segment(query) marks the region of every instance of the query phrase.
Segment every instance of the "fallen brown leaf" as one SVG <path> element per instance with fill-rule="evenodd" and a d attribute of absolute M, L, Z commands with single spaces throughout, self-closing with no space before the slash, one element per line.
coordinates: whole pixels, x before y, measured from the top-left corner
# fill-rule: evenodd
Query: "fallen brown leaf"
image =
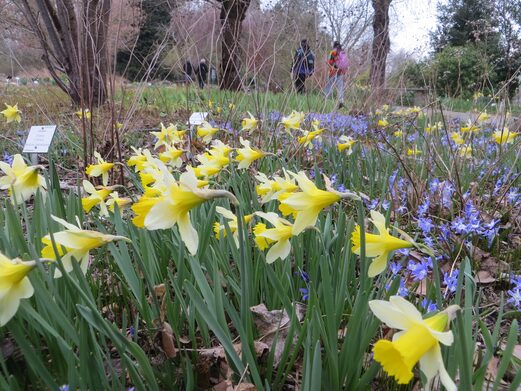
<path fill-rule="evenodd" d="M 176 357 L 177 350 L 176 350 L 173 337 L 173 331 L 171 326 L 167 322 L 163 322 L 163 325 L 161 333 L 162 347 L 165 353 L 168 358 L 172 358 Z"/>
<path fill-rule="evenodd" d="M 478 283 L 485 284 L 489 284 L 494 282 L 497 280 L 492 276 L 491 272 L 483 270 L 481 270 L 476 273 L 476 279 Z"/>

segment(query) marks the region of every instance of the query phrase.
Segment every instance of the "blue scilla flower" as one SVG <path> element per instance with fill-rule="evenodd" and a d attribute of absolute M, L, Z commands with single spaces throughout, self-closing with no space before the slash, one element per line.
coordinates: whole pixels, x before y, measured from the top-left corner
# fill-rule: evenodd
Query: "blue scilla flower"
<path fill-rule="evenodd" d="M 424 217 L 420 217 L 418 220 L 418 225 L 424 234 L 429 234 L 434 227 L 434 225 L 431 218 Z"/>
<path fill-rule="evenodd" d="M 385 211 L 389 210 L 390 205 L 390 201 L 386 200 L 383 200 L 382 203 L 382 209 L 386 210 Z"/>
<path fill-rule="evenodd" d="M 515 289 L 521 289 L 521 276 L 511 275 L 510 278 L 510 283 L 514 285 Z"/>
<path fill-rule="evenodd" d="M 507 303 L 510 303 L 519 308 L 521 307 L 521 289 L 517 288 L 518 289 L 515 288 L 513 289 L 507 291 L 508 300 L 507 298 Z"/>
<path fill-rule="evenodd" d="M 452 221 L 451 225 L 451 229 L 455 232 L 459 234 L 463 234 L 468 233 L 469 229 L 468 225 L 463 217 L 458 217 Z"/>
<path fill-rule="evenodd" d="M 307 301 L 309 297 L 309 292 L 308 288 L 299 288 L 299 290 L 302 296 L 302 300 L 305 301 Z"/>
<path fill-rule="evenodd" d="M 402 265 L 398 262 L 390 262 L 389 265 L 389 267 L 393 275 L 397 275 L 401 270 L 402 269 Z"/>
<path fill-rule="evenodd" d="M 452 197 L 455 191 L 455 189 L 453 185 L 449 182 L 445 180 L 443 185 L 442 192 L 442 205 L 446 208 L 450 209 L 452 206 Z"/>
<path fill-rule="evenodd" d="M 432 237 L 430 236 L 424 236 L 423 241 L 425 245 L 432 248 L 433 246 L 434 248 L 434 241 Z"/>
<path fill-rule="evenodd" d="M 3 161 L 8 164 L 11 165 L 12 165 L 13 160 L 13 156 L 11 155 L 6 151 L 4 151 L 3 154 Z"/>
<path fill-rule="evenodd" d="M 480 234 L 487 239 L 487 244 L 488 242 L 489 248 L 492 244 L 494 239 L 497 235 L 499 231 L 499 226 L 500 220 L 496 219 L 494 219 L 487 223 L 483 224 L 481 233 Z"/>
<path fill-rule="evenodd" d="M 423 216 L 428 214 L 430 206 L 430 201 L 428 197 L 424 200 L 424 201 L 418 208 L 418 216 Z"/>
<path fill-rule="evenodd" d="M 519 189 L 515 187 L 510 189 L 506 196 L 508 202 L 514 206 L 517 206 L 521 200 L 521 195 L 518 190 Z"/>
<path fill-rule="evenodd" d="M 58 391 L 69 391 L 69 387 L 70 388 L 68 384 L 64 385 L 63 385 L 59 387 Z"/>
<path fill-rule="evenodd" d="M 426 299 L 428 298 L 424 298 L 421 303 L 421 306 L 427 313 L 435 311 L 438 309 L 436 303 L 432 302 L 433 301 Z"/>
<path fill-rule="evenodd" d="M 400 283 L 399 288 L 397 294 L 400 296 L 404 297 L 408 295 L 409 293 L 408 289 L 405 286 L 405 282 L 403 278 L 401 280 L 400 278 Z"/>
<path fill-rule="evenodd" d="M 427 265 L 424 261 L 418 263 L 411 260 L 411 261 L 408 262 L 407 268 L 410 272 L 411 270 L 411 274 L 413 277 L 414 281 L 421 281 L 425 279 L 428 275 L 429 271 L 429 269 Z"/>
<path fill-rule="evenodd" d="M 408 211 L 407 207 L 403 204 L 402 204 L 396 209 L 396 213 L 400 214 L 404 214 Z"/>
<path fill-rule="evenodd" d="M 295 275 L 299 276 L 306 284 L 310 282 L 310 279 L 308 273 L 302 270 L 299 270 L 295 272 Z"/>
<path fill-rule="evenodd" d="M 337 191 L 342 192 L 346 192 L 347 190 L 344 185 L 345 184 L 339 184 L 337 188 Z"/>
<path fill-rule="evenodd" d="M 368 205 L 368 208 L 371 210 L 373 210 L 377 208 L 379 203 L 379 199 L 377 198 L 375 199 L 370 201 Z"/>
<path fill-rule="evenodd" d="M 430 194 L 432 194 L 438 191 L 440 183 L 439 179 L 435 178 L 433 178 L 429 183 L 429 190 Z"/>
<path fill-rule="evenodd" d="M 455 269 L 457 270 L 454 270 L 450 273 L 444 273 L 443 284 L 447 287 L 449 292 L 453 293 L 456 291 L 457 287 L 457 283 L 459 272 L 459 270 Z"/>

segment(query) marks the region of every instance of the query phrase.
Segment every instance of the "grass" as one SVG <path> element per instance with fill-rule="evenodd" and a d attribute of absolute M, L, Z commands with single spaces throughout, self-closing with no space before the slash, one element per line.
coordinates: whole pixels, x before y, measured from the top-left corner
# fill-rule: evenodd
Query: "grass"
<path fill-rule="evenodd" d="M 505 110 L 498 99 L 487 98 L 485 97 L 481 97 L 474 100 L 473 99 L 453 98 L 443 98 L 442 103 L 444 108 L 450 111 L 461 112 L 479 112 L 477 113 L 486 112 L 492 114 L 500 113 Z M 517 116 L 521 114 L 521 106 L 518 104 L 509 104 L 506 109 L 513 115 Z"/>
<path fill-rule="evenodd" d="M 519 306 L 510 300 L 516 284 L 508 277 L 520 274 L 520 265 L 511 262 L 517 238 L 521 237 L 517 220 L 521 206 L 512 190 L 520 187 L 519 137 L 512 144 L 498 145 L 491 140 L 492 122 L 482 124 L 478 133 L 464 134 L 465 144 L 473 146 L 470 159 L 460 155 L 458 147 L 448 142 L 450 131 L 459 130 L 458 124 L 426 134 L 424 130 L 426 119 L 413 114 L 385 112 L 381 116 L 357 117 L 323 114 L 323 139 L 311 151 L 297 142 L 302 131 L 285 132 L 280 123 L 267 115 L 274 110 L 288 115 L 293 109 L 327 114 L 334 104 L 318 96 L 298 97 L 281 94 L 222 94 L 215 90 L 201 91 L 166 87 L 146 89 L 142 97 L 129 93 L 119 98 L 123 119 L 128 108 L 137 105 L 136 113 L 123 128 L 127 143 L 136 147 L 152 145 L 152 136 L 136 131 L 162 121 L 184 123 L 187 112 L 210 109 L 210 119 L 219 123 L 230 122 L 234 129 L 217 133 L 219 140 L 240 149 L 239 135 L 250 140 L 253 147 L 273 153 L 255 162 L 249 170 L 239 170 L 234 159 L 209 181 L 210 188 L 231 191 L 239 201 L 237 207 L 225 199 L 208 200 L 189 212 L 200 241 L 196 254 L 189 254 L 177 225 L 167 229 L 149 230 L 133 225 L 134 212 L 125 208 L 101 217 L 98 206 L 86 214 L 81 203 L 81 174 L 71 175 L 78 162 L 52 154 L 44 172 L 48 192 L 38 193 L 23 205 L 13 205 L 6 193 L 0 209 L 0 251 L 10 258 L 39 259 L 43 245 L 39 239 L 50 233 L 55 239 L 62 228 L 50 215 L 81 222 L 83 228 L 129 238 L 91 250 L 90 265 L 85 275 L 74 261 L 74 270 L 54 280 L 54 269 L 64 270 L 59 256 L 56 262 L 42 262 L 29 276 L 36 293 L 29 299 L 24 299 L 12 320 L 0 329 L 0 389 L 56 389 L 65 384 L 72 390 L 125 390 L 210 389 L 218 383 L 250 383 L 260 390 L 280 390 L 295 387 L 305 390 L 413 389 L 426 381 L 417 369 L 410 384 L 399 387 L 372 357 L 371 350 L 377 339 L 389 339 L 393 332 L 376 318 L 369 308 L 369 300 L 387 300 L 398 292 L 428 316 L 453 304 L 463 308 L 451 325 L 455 343 L 441 348 L 446 369 L 461 390 L 496 389 L 504 382 L 513 390 L 521 384 L 520 362 L 513 353 L 518 341 Z M 247 225 L 240 217 L 260 211 L 280 213 L 278 200 L 262 203 L 256 189 L 258 173 L 283 175 L 283 170 L 304 171 L 321 190 L 326 186 L 322 173 L 333 179 L 333 187 L 365 195 L 361 200 L 342 199 L 321 212 L 315 225 L 290 239 L 291 248 L 288 258 L 267 264 L 266 255 L 255 243 L 254 225 L 263 221 L 257 216 Z M 413 252 L 393 252 L 393 267 L 372 279 L 367 274 L 371 259 L 362 234 L 360 255 L 353 254 L 351 237 L 357 223 L 363 232 L 376 232 L 368 219 L 371 209 L 383 212 L 393 235 L 407 234 L 419 245 Z M 143 195 L 143 184 L 132 167 L 124 167 L 125 181 L 118 191 L 136 201 Z M 47 119 L 62 121 L 62 138 L 77 138 L 79 124 L 70 112 L 49 112 Z M 228 208 L 238 216 L 237 233 L 240 245 L 237 249 L 231 227 L 216 211 L 217 206 Z M 240 132 L 239 123 L 248 111 L 263 120 L 253 133 Z M 32 124 L 30 95 L 21 94 L 19 106 L 26 116 L 21 126 Z M 336 143 L 341 133 L 356 138 L 351 154 L 337 149 Z M 205 152 L 206 145 L 199 140 L 181 147 L 194 155 Z M 490 241 L 483 229 L 492 220 L 498 220 L 498 230 Z M 187 151 L 181 169 L 170 169 L 176 180 L 193 159 Z M 431 261 L 421 283 L 414 269 Z M 494 280 L 486 284 L 479 283 L 478 272 L 487 271 Z M 103 128 L 106 114 L 94 112 L 93 123 Z M 459 229 L 457 221 L 479 224 L 480 228 Z M 218 239 L 213 233 L 215 221 L 226 226 Z M 420 218 L 430 218 L 432 226 L 428 232 L 421 226 Z M 376 122 L 385 115 L 390 125 L 379 127 Z M 422 152 L 414 157 L 406 152 L 414 146 Z M 64 191 L 59 182 L 65 180 L 74 186 Z M 301 127 L 312 131 L 310 117 Z M 424 307 L 429 300 L 437 309 Z"/>

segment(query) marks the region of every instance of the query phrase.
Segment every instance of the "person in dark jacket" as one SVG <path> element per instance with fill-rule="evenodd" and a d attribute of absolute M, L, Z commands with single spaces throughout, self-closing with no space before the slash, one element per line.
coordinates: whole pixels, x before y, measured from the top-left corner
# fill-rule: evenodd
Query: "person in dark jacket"
<path fill-rule="evenodd" d="M 198 67 L 197 73 L 197 77 L 199 85 L 200 88 L 204 88 L 204 87 L 207 82 L 208 71 L 209 69 L 205 59 L 203 58 L 202 58 Z"/>
<path fill-rule="evenodd" d="M 314 64 L 315 58 L 314 54 L 310 48 L 306 39 L 301 40 L 299 48 L 298 47 L 296 51 L 293 60 L 292 70 L 295 87 L 298 93 L 305 93 L 305 81 L 307 77 L 311 76 L 314 72 Z"/>
<path fill-rule="evenodd" d="M 183 65 L 183 71 L 184 79 L 185 83 L 190 83 L 193 81 L 192 76 L 193 71 L 193 67 L 190 61 L 188 59 Z"/>

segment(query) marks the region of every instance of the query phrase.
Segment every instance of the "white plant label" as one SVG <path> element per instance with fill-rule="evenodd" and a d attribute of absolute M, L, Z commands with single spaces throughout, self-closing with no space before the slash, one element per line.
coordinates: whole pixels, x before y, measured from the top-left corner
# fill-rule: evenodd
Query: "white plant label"
<path fill-rule="evenodd" d="M 32 126 L 30 130 L 23 149 L 22 153 L 30 153 L 34 154 L 39 153 L 48 153 L 56 129 L 56 125 L 48 125 L 46 126 Z"/>
<path fill-rule="evenodd" d="M 208 115 L 208 112 L 195 112 L 193 113 L 192 113 L 189 119 L 189 125 L 192 126 L 196 126 L 201 125 Z"/>

